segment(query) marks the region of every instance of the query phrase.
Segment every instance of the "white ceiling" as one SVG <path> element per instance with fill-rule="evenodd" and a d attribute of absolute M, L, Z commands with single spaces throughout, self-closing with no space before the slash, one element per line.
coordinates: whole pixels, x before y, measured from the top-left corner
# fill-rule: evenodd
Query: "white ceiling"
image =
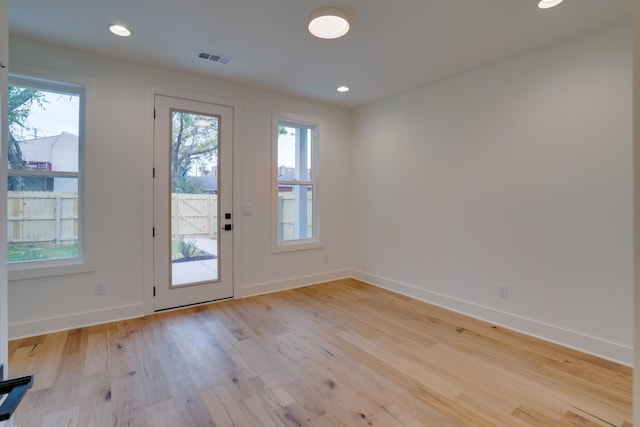
<path fill-rule="evenodd" d="M 539 10 L 534 0 L 150 0 L 9 0 L 10 33 L 135 61 L 202 74 L 348 107 L 360 105 L 491 63 L 624 19 L 631 19 L 631 0 L 567 0 L 555 9 Z M 351 15 L 351 31 L 346 37 L 336 40 L 317 40 L 306 31 L 306 18 L 314 9 L 325 6 L 339 6 Z M 106 28 L 111 23 L 123 23 L 130 27 L 134 35 L 125 39 L 112 36 Z M 231 57 L 232 61 L 225 65 L 197 58 L 200 49 Z M 335 88 L 343 84 L 352 88 L 348 94 L 339 94 Z"/>

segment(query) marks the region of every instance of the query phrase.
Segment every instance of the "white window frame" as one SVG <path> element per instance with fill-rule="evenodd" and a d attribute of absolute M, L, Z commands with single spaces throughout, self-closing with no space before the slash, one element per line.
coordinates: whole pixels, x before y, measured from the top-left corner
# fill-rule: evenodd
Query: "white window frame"
<path fill-rule="evenodd" d="M 311 118 L 295 114 L 279 112 L 273 112 L 272 117 L 272 195 L 272 251 L 276 253 L 311 249 L 323 247 L 320 237 L 320 221 L 319 208 L 320 204 L 319 167 L 319 143 L 321 123 Z M 312 238 L 286 240 L 284 241 L 279 240 L 279 184 L 303 185 L 307 184 L 312 187 Z M 298 180 L 294 181 L 282 181 L 278 179 L 279 166 L 278 161 L 278 128 L 283 125 L 289 127 L 306 128 L 311 130 L 311 141 L 310 145 L 311 155 L 311 175 L 309 181 Z"/>
<path fill-rule="evenodd" d="M 12 64 L 9 79 L 9 85 L 18 85 L 33 86 L 47 90 L 59 90 L 80 89 L 80 99 L 78 147 L 78 173 L 47 171 L 45 176 L 78 177 L 78 257 L 68 259 L 28 261 L 8 264 L 8 275 L 10 281 L 84 273 L 95 271 L 94 260 L 94 231 L 93 216 L 89 199 L 91 185 L 86 173 L 87 137 L 91 114 L 86 113 L 94 106 L 96 79 L 52 70 L 46 70 L 35 67 Z M 8 176 L 12 176 L 12 171 L 8 170 Z M 33 171 L 29 171 L 29 175 L 34 175 Z M 20 172 L 13 175 L 23 174 Z"/>

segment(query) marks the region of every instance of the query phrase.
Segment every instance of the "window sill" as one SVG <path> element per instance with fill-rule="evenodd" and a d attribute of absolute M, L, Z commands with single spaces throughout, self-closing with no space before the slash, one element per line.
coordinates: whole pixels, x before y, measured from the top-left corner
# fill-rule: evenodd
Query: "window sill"
<path fill-rule="evenodd" d="M 324 247 L 323 243 L 319 241 L 307 240 L 292 240 L 294 241 L 280 242 L 276 243 L 272 250 L 273 253 L 280 253 L 298 251 L 314 249 L 322 248 Z"/>
<path fill-rule="evenodd" d="M 95 271 L 94 266 L 85 260 L 79 259 L 59 261 L 35 261 L 9 265 L 8 277 L 9 281 L 33 279 L 56 276 L 60 276 L 85 273 L 89 273 Z"/>

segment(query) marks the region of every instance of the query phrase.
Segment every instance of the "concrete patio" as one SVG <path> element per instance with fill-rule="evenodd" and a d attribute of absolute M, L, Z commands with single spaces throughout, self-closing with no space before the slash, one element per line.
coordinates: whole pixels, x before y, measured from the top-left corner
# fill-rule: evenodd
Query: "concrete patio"
<path fill-rule="evenodd" d="M 197 238 L 188 240 L 194 240 L 198 248 L 217 257 L 215 259 L 202 260 L 172 263 L 172 286 L 178 286 L 192 284 L 192 283 L 207 282 L 218 280 L 218 261 L 217 256 L 218 252 L 218 244 L 217 240 L 205 238 Z"/>

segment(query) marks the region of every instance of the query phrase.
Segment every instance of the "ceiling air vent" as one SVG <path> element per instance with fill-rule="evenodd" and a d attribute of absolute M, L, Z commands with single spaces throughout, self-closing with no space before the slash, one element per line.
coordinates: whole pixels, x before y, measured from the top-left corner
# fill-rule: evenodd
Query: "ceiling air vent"
<path fill-rule="evenodd" d="M 207 60 L 223 64 L 228 64 L 231 60 L 231 58 L 201 50 L 200 49 L 198 57 Z"/>

